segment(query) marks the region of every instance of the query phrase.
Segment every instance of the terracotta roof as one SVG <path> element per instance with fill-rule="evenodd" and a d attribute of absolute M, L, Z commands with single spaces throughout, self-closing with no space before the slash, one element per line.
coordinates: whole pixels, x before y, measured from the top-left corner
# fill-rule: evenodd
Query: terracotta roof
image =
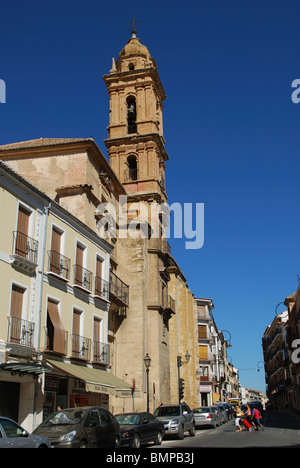
<path fill-rule="evenodd" d="M 59 145 L 80 142 L 95 141 L 91 138 L 40 138 L 36 139 L 19 142 L 3 145 L 0 146 L 0 151 L 15 150 L 25 148 L 35 148 L 39 147 Z"/>

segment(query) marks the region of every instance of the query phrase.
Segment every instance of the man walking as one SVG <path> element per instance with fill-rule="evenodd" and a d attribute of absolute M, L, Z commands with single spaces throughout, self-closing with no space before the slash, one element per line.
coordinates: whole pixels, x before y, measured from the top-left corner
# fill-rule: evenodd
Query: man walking
<path fill-rule="evenodd" d="M 262 424 L 261 423 L 262 418 L 261 413 L 256 409 L 258 408 L 253 408 L 251 414 L 252 421 L 255 427 L 255 430 L 258 431 L 258 426 L 260 426 L 264 431 L 264 428 Z"/>

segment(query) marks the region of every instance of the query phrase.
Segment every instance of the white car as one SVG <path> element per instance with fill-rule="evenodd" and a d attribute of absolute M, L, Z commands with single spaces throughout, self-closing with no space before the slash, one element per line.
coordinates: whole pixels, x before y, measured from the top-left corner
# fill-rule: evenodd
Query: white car
<path fill-rule="evenodd" d="M 155 411 L 153 415 L 157 419 L 162 421 L 164 425 L 165 435 L 176 435 L 180 439 L 184 439 L 184 434 L 187 430 L 190 436 L 195 436 L 195 421 L 194 414 L 185 402 L 180 404 L 160 405 Z"/>
<path fill-rule="evenodd" d="M 43 437 L 32 434 L 29 433 L 25 430 L 18 424 L 14 421 L 8 418 L 0 416 L 0 448 L 51 448 L 51 445 L 48 439 Z"/>
<path fill-rule="evenodd" d="M 217 410 L 216 407 L 212 406 L 207 406 L 205 407 L 201 407 L 195 408 L 192 410 L 194 414 L 196 427 L 201 426 L 207 426 L 215 428 L 221 425 L 221 422 L 220 415 Z"/>

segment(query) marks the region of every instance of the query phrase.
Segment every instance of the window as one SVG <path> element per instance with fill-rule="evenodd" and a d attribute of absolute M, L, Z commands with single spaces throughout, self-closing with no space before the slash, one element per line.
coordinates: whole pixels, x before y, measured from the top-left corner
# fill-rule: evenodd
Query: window
<path fill-rule="evenodd" d="M 200 345 L 199 348 L 199 359 L 202 360 L 207 360 L 208 358 L 208 350 L 206 345 Z"/>
<path fill-rule="evenodd" d="M 206 325 L 198 325 L 198 339 L 206 339 L 207 337 L 207 332 Z"/>
<path fill-rule="evenodd" d="M 26 333 L 26 329 L 23 328 L 22 321 L 23 304 L 24 294 L 26 290 L 14 284 L 12 285 L 11 298 L 10 321 L 10 341 L 14 343 L 23 343 L 22 337 L 23 333 Z"/>
<path fill-rule="evenodd" d="M 27 259 L 29 245 L 28 244 L 28 236 L 29 224 L 30 212 L 26 208 L 21 205 L 19 205 L 18 215 L 17 228 L 15 244 L 15 253 Z"/>
<path fill-rule="evenodd" d="M 85 360 L 89 360 L 90 356 L 90 346 L 91 340 L 81 335 L 83 326 L 83 311 L 75 308 L 73 310 L 72 340 L 72 357 Z"/>
<path fill-rule="evenodd" d="M 66 350 L 66 333 L 63 326 L 60 318 L 59 309 L 59 302 L 48 298 L 47 307 L 47 345 L 46 343 L 47 350 L 55 352 L 62 354 L 65 354 Z"/>
<path fill-rule="evenodd" d="M 130 134 L 135 133 L 137 132 L 136 117 L 136 101 L 134 96 L 129 96 L 126 101 L 127 105 L 127 117 L 128 133 Z"/>
<path fill-rule="evenodd" d="M 201 366 L 200 369 L 200 380 L 203 381 L 208 381 L 209 379 L 208 367 Z"/>
<path fill-rule="evenodd" d="M 8 438 L 17 437 L 23 437 L 23 429 L 15 423 L 12 421 L 3 419 L 1 422 L 3 429 L 4 430 L 6 435 Z"/>
<path fill-rule="evenodd" d="M 129 180 L 137 180 L 138 176 L 137 171 L 137 160 L 136 156 L 132 155 L 127 158 Z"/>
<path fill-rule="evenodd" d="M 90 292 L 92 291 L 92 286 L 93 276 L 92 272 L 83 267 L 86 256 L 86 247 L 79 242 L 77 242 L 76 249 L 76 263 L 74 267 L 74 285 L 84 289 Z"/>
<path fill-rule="evenodd" d="M 100 424 L 99 415 L 98 410 L 91 410 L 88 415 L 84 424 L 84 427 L 98 427 Z"/>
<path fill-rule="evenodd" d="M 104 261 L 101 257 L 97 255 L 96 260 L 96 264 L 95 285 L 95 294 L 96 296 L 104 298 L 108 300 L 109 299 L 109 295 L 108 286 L 107 282 L 102 279 L 103 275 L 103 267 Z"/>

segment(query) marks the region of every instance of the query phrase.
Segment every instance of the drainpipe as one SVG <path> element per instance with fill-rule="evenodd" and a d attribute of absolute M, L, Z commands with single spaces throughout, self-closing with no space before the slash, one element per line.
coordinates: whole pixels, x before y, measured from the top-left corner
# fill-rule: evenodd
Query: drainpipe
<path fill-rule="evenodd" d="M 46 209 L 45 216 L 44 228 L 43 239 L 42 256 L 41 269 L 40 292 L 39 300 L 38 319 L 37 329 L 38 333 L 37 338 L 37 356 L 36 361 L 41 363 L 43 357 L 40 350 L 41 334 L 41 316 L 42 312 L 43 286 L 44 277 L 45 259 L 46 247 L 47 233 L 47 229 L 49 213 L 51 207 L 51 201 Z M 33 431 L 36 427 L 36 412 L 39 380 L 38 376 L 35 380 L 34 400 L 33 415 Z"/>

